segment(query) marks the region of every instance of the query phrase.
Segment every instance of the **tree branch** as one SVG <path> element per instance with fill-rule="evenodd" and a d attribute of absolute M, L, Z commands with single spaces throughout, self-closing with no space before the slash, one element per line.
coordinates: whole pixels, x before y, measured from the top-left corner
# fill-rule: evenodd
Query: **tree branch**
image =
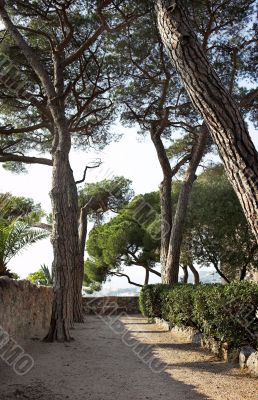
<path fill-rule="evenodd" d="M 46 91 L 49 98 L 50 99 L 55 97 L 55 89 L 51 80 L 49 76 L 35 54 L 32 48 L 28 44 L 17 28 L 13 23 L 5 9 L 5 0 L 0 0 L 0 16 L 4 25 L 17 45 L 22 51 L 28 61 L 42 83 Z"/>
<path fill-rule="evenodd" d="M 0 126 L 0 135 L 7 135 L 18 134 L 34 132 L 34 131 L 45 127 L 47 126 L 43 123 L 39 123 L 39 124 L 33 126 L 20 128 L 14 128 L 12 125 Z"/>
<path fill-rule="evenodd" d="M 102 162 L 100 159 L 99 162 L 92 166 L 87 165 L 85 168 L 84 172 L 83 177 L 82 179 L 75 182 L 76 184 L 80 184 L 84 182 L 86 178 L 87 170 L 90 169 L 98 168 L 102 163 Z"/>
<path fill-rule="evenodd" d="M 126 277 L 128 281 L 128 283 L 138 287 L 143 287 L 143 285 L 136 283 L 131 281 L 128 275 L 122 273 L 110 272 L 109 275 L 111 275 L 121 277 Z"/>
<path fill-rule="evenodd" d="M 249 107 L 252 103 L 258 96 L 258 88 L 255 88 L 257 89 L 251 91 L 246 95 L 244 97 L 239 103 L 240 107 Z"/>
<path fill-rule="evenodd" d="M 9 154 L 8 153 L 0 155 L 0 163 L 2 163 L 10 161 L 19 162 L 29 164 L 40 164 L 45 165 L 52 166 L 53 164 L 52 160 L 44 158 L 33 157 L 16 155 L 14 154 Z"/>

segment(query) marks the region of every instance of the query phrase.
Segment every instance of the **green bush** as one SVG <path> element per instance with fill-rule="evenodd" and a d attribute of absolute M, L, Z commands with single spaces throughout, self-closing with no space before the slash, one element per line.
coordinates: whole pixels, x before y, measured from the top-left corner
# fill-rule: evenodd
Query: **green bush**
<path fill-rule="evenodd" d="M 167 294 L 166 298 L 163 302 L 163 305 L 166 311 L 163 315 L 164 319 L 168 320 L 172 325 L 176 325 L 180 326 L 184 325 L 193 326 L 193 307 L 194 285 L 187 285 L 181 284 L 173 286 L 171 290 Z"/>
<path fill-rule="evenodd" d="M 165 294 L 169 289 L 169 286 L 160 284 L 156 284 L 158 285 L 147 285 L 142 288 L 140 293 L 139 304 L 140 310 L 143 315 L 149 318 L 159 317 L 160 319 L 162 316 L 162 300 Z"/>
<path fill-rule="evenodd" d="M 166 285 L 149 285 L 142 288 L 140 296 L 140 307 L 142 314 L 150 318 L 157 317 L 163 318 L 168 321 L 173 325 L 178 325 L 195 326 L 206 336 L 211 336 L 222 341 L 227 341 L 231 347 L 237 347 L 243 344 L 251 344 L 257 347 L 258 343 L 258 284 L 251 282 L 243 281 L 226 285 L 218 284 L 208 284 L 195 286 L 186 284 L 179 284 L 170 286 Z"/>

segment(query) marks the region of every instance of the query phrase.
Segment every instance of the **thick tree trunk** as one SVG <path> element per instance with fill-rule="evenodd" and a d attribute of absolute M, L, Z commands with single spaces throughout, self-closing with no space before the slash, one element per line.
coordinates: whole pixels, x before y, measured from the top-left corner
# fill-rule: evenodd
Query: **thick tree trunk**
<path fill-rule="evenodd" d="M 53 225 L 52 240 L 54 255 L 53 267 L 54 275 L 54 297 L 51 322 L 49 332 L 45 339 L 47 341 L 71 341 L 69 330 L 73 323 L 73 289 L 79 263 L 79 256 L 78 217 L 78 197 L 77 188 L 69 160 L 69 154 L 71 147 L 71 138 L 70 134 L 67 130 L 67 122 L 63 112 L 64 106 L 61 99 L 55 98 L 51 104 L 51 110 L 56 128 L 52 154 L 53 158 L 52 181 L 51 199 L 52 203 Z M 62 82 L 56 82 L 57 92 L 62 92 Z M 58 73 L 59 69 L 57 68 L 56 75 L 58 80 Z"/>
<path fill-rule="evenodd" d="M 156 0 L 156 9 L 160 34 L 173 64 L 179 73 L 187 91 L 194 105 L 203 117 L 219 150 L 227 174 L 237 194 L 247 219 L 258 242 L 258 155 L 250 137 L 245 123 L 238 107 L 230 94 L 226 91 L 216 73 L 209 63 L 207 58 L 190 24 L 186 13 L 180 0 L 175 0 L 171 3 L 164 0 Z"/>
<path fill-rule="evenodd" d="M 186 284 L 188 283 L 189 274 L 188 273 L 188 269 L 187 265 L 182 265 L 183 272 L 184 274 L 183 279 L 183 283 Z"/>
<path fill-rule="evenodd" d="M 85 207 L 80 209 L 79 228 L 79 254 L 80 252 L 78 266 L 76 270 L 75 279 L 73 290 L 73 310 L 74 322 L 79 323 L 84 323 L 83 312 L 82 295 L 82 291 L 84 272 L 84 255 L 86 242 L 87 232 L 87 211 Z"/>
<path fill-rule="evenodd" d="M 75 273 L 78 262 L 78 213 L 77 206 L 78 202 L 77 195 L 77 190 L 73 175 L 69 162 L 67 152 L 63 152 L 58 148 L 54 157 L 52 189 L 51 194 L 53 217 L 53 226 L 52 241 L 54 253 L 54 260 L 53 264 L 54 276 L 54 297 L 51 322 L 49 332 L 45 339 L 47 341 L 71 341 L 69 329 L 73 321 L 73 288 Z"/>
<path fill-rule="evenodd" d="M 188 266 L 192 273 L 194 277 L 194 284 L 196 285 L 200 284 L 200 278 L 199 273 L 195 267 L 194 267 L 193 263 L 190 262 L 188 265 Z"/>
<path fill-rule="evenodd" d="M 172 171 L 169 160 L 167 156 L 165 148 L 159 135 L 157 135 L 153 132 L 151 135 L 151 138 L 154 144 L 163 173 L 163 180 L 160 186 L 160 196 L 161 218 L 161 241 L 160 254 L 161 270 L 162 282 L 165 274 L 166 266 L 166 262 L 169 246 L 170 235 L 172 227 Z"/>
<path fill-rule="evenodd" d="M 179 275 L 179 269 L 181 248 L 183 236 L 183 231 L 191 189 L 196 178 L 196 171 L 203 156 L 208 138 L 208 132 L 204 124 L 201 129 L 196 143 L 193 147 L 190 161 L 182 187 L 179 196 L 170 237 L 169 250 L 167 255 L 165 275 L 164 280 L 166 284 L 178 283 Z"/>

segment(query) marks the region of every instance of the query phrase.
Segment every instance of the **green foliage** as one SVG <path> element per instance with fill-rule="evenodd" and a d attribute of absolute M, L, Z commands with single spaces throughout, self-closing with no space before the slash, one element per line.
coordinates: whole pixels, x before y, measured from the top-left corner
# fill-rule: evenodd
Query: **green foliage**
<path fill-rule="evenodd" d="M 47 237 L 48 233 L 42 230 L 32 228 L 33 224 L 38 222 L 44 214 L 41 209 L 40 205 L 35 205 L 32 200 L 21 197 L 12 196 L 10 193 L 0 193 L 0 210 L 1 214 L 0 221 L 0 275 L 7 275 L 12 276 L 12 274 L 7 267 L 7 265 L 13 257 L 17 256 L 22 250 L 25 250 L 29 246 L 38 241 Z"/>
<path fill-rule="evenodd" d="M 21 251 L 26 249 L 29 246 L 44 238 L 48 237 L 48 233 L 44 231 L 37 229 L 33 229 L 27 224 L 18 220 L 15 220 L 11 222 L 7 222 L 0 218 L 0 261 L 3 265 L 7 265 L 13 257 L 17 256 Z"/>
<path fill-rule="evenodd" d="M 44 212 L 41 208 L 40 204 L 34 204 L 33 200 L 31 199 L 18 196 L 14 196 L 9 193 L 0 193 L 0 209 L 1 217 L 6 220 L 11 221 L 15 219 L 19 219 L 21 221 L 28 223 L 35 223 L 39 222 L 42 217 L 44 216 Z"/>
<path fill-rule="evenodd" d="M 53 278 L 52 274 L 49 269 L 44 263 L 39 270 L 33 273 L 30 273 L 26 279 L 33 283 L 39 285 L 48 286 L 52 286 L 53 284 Z"/>
<path fill-rule="evenodd" d="M 224 273 L 229 280 L 239 280 L 243 268 L 250 272 L 254 269 L 258 267 L 258 246 L 251 232 L 242 209 L 236 195 L 225 174 L 222 165 L 215 165 L 207 170 L 199 176 L 193 188 L 190 199 L 186 224 L 182 257 L 189 251 L 194 261 L 200 265 L 213 265 L 219 267 Z"/>
<path fill-rule="evenodd" d="M 121 176 L 118 176 L 111 179 L 107 179 L 100 181 L 96 183 L 87 183 L 79 192 L 79 207 L 87 206 L 88 215 L 93 219 L 99 221 L 103 216 L 105 212 L 109 211 L 117 213 L 119 209 L 126 205 L 132 197 L 134 193 L 131 187 L 131 181 Z"/>
<path fill-rule="evenodd" d="M 168 292 L 165 298 L 162 302 L 163 306 L 163 310 L 162 315 L 165 320 L 169 320 L 173 325 L 183 326 L 182 325 L 193 325 L 192 311 L 194 290 L 194 286 L 189 284 L 189 285 L 178 284 L 173 286 L 173 289 Z"/>
<path fill-rule="evenodd" d="M 209 285 L 201 286 L 196 289 L 194 299 L 193 317 L 197 325 L 202 327 L 202 331 L 206 334 L 227 342 L 231 345 L 238 346 L 245 343 L 252 343 L 258 345 L 258 321 L 256 317 L 256 313 L 258 308 L 258 284 L 244 281 L 232 283 L 228 285 Z M 256 342 L 253 336 L 256 334 Z"/>
<path fill-rule="evenodd" d="M 97 225 L 91 231 L 87 243 L 87 251 L 89 256 L 85 263 L 85 272 L 88 282 L 101 282 L 105 281 L 108 275 L 114 272 L 119 272 L 125 266 L 137 265 L 154 268 L 159 256 L 159 242 L 151 234 L 148 229 L 150 224 L 155 220 L 159 206 L 157 200 L 157 195 L 152 193 L 145 196 L 137 196 L 129 203 L 120 210 L 117 216 L 113 217 L 110 221 L 102 225 Z M 155 203 L 152 202 L 155 198 Z M 154 205 L 153 209 L 151 203 Z"/>
<path fill-rule="evenodd" d="M 256 314 L 258 307 L 258 285 L 252 282 L 244 281 L 242 282 L 237 282 L 226 285 L 216 284 L 209 284 L 196 286 L 180 284 L 171 286 L 165 285 L 149 285 L 142 288 L 140 295 L 140 309 L 142 314 L 150 318 L 159 317 L 163 318 L 168 321 L 173 325 L 195 326 L 206 336 L 211 336 L 222 341 L 228 342 L 231 347 L 238 347 L 241 345 L 249 343 L 258 347 L 258 322 Z"/>

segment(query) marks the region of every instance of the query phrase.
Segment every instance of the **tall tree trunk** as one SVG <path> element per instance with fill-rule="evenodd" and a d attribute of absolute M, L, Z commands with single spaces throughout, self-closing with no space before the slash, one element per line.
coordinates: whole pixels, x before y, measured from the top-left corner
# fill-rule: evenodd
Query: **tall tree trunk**
<path fill-rule="evenodd" d="M 179 196 L 170 237 L 169 250 L 167 255 L 165 277 L 165 283 L 169 284 L 178 282 L 179 276 L 179 269 L 181 248 L 183 236 L 183 231 L 191 189 L 196 178 L 196 171 L 203 156 L 208 138 L 208 132 L 205 125 L 203 125 L 199 133 L 197 141 L 192 150 L 190 162 L 186 174 Z"/>
<path fill-rule="evenodd" d="M 239 109 L 232 97 L 225 89 L 216 73 L 210 64 L 190 24 L 186 13 L 180 0 L 175 0 L 171 3 L 164 0 L 156 0 L 156 7 L 159 29 L 163 42 L 167 49 L 172 62 L 180 75 L 187 91 L 194 105 L 203 117 L 219 150 L 228 177 L 232 184 L 239 199 L 247 219 L 258 242 L 258 155 L 249 135 L 247 128 Z"/>
<path fill-rule="evenodd" d="M 190 262 L 189 264 L 188 262 L 188 266 L 192 273 L 194 277 L 194 284 L 196 285 L 200 284 L 200 279 L 199 272 L 197 270 L 194 266 L 192 262 Z"/>
<path fill-rule="evenodd" d="M 53 73 L 53 79 L 34 52 L 33 48 L 29 46 L 25 39 L 10 18 L 4 7 L 6 2 L 0 0 L 0 16 L 5 27 L 12 38 L 19 47 L 33 70 L 41 82 L 43 89 L 47 98 L 47 106 L 50 112 L 51 116 L 47 115 L 48 121 L 50 123 L 54 138 L 52 150 L 53 165 L 51 198 L 52 202 L 53 226 L 52 239 L 54 254 L 53 269 L 55 274 L 54 279 L 54 296 L 51 323 L 48 335 L 44 339 L 50 341 L 56 340 L 61 341 L 68 341 L 71 339 L 69 331 L 69 327 L 72 323 L 73 317 L 72 294 L 72 287 L 79 262 L 78 217 L 78 197 L 76 184 L 74 180 L 73 173 L 69 161 L 69 154 L 71 147 L 71 135 L 68 129 L 69 124 L 65 116 L 65 103 L 66 99 L 65 92 L 65 53 L 64 49 L 60 50 L 58 46 L 52 49 Z"/>
<path fill-rule="evenodd" d="M 186 265 L 182 265 L 183 272 L 184 274 L 183 279 L 183 283 L 186 284 L 188 283 L 189 274 L 188 273 L 188 266 Z"/>
<path fill-rule="evenodd" d="M 60 99 L 54 99 L 51 109 L 56 128 L 52 154 L 53 154 L 52 187 L 51 194 L 53 221 L 52 241 L 54 254 L 53 268 L 54 272 L 54 296 L 52 314 L 50 328 L 48 334 L 45 339 L 47 341 L 71 341 L 69 330 L 73 322 L 73 291 L 79 263 L 78 213 L 78 197 L 77 188 L 69 160 L 69 154 L 71 147 L 71 137 L 66 128 L 67 124 L 63 111 L 64 109 L 63 104 L 59 104 Z"/>
<path fill-rule="evenodd" d="M 87 209 L 83 206 L 80 211 L 79 226 L 79 254 L 80 252 L 79 258 L 78 267 L 76 271 L 74 284 L 73 291 L 73 312 L 74 322 L 80 323 L 84 323 L 83 312 L 82 295 L 82 291 L 84 272 L 84 255 L 86 242 L 87 232 Z"/>
<path fill-rule="evenodd" d="M 169 246 L 170 235 L 172 227 L 172 171 L 168 157 L 160 136 L 152 132 L 151 134 L 151 138 L 154 144 L 163 173 L 163 180 L 160 186 L 160 196 L 161 218 L 161 242 L 160 255 L 161 269 L 162 283 L 165 275 L 166 267 L 166 262 Z"/>

